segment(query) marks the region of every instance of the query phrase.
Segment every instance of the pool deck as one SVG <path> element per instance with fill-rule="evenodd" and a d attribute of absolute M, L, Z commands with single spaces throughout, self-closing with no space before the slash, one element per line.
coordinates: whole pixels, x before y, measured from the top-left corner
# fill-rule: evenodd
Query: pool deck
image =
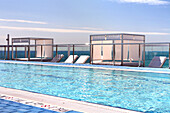
<path fill-rule="evenodd" d="M 20 98 L 28 100 L 30 100 L 44 103 L 47 105 L 55 105 L 62 108 L 75 111 L 87 113 L 138 113 L 140 112 L 125 109 L 107 106 L 91 103 L 85 102 L 69 99 L 58 97 L 47 95 L 37 93 L 26 91 L 21 90 L 13 89 L 8 88 L 0 87 L 0 94 L 8 95 L 8 96 Z M 170 69 L 158 68 L 139 67 L 132 67 L 118 66 L 100 65 L 82 64 L 72 64 L 60 63 L 42 62 L 21 61 L 4 60 L 0 60 L 1 63 L 5 63 L 24 64 L 36 65 L 51 66 L 58 66 L 71 67 L 86 68 L 103 69 L 112 70 L 129 71 L 144 72 L 161 73 L 165 73 L 170 74 Z"/>
<path fill-rule="evenodd" d="M 30 105 L 27 105 L 20 103 L 8 100 L 2 99 L 0 99 L 0 113 L 41 113 L 39 112 L 44 113 L 59 113 L 61 112 L 57 112 L 50 110 L 42 108 L 35 107 Z M 67 113 L 66 111 L 65 113 Z"/>
<path fill-rule="evenodd" d="M 0 88 L 0 94 L 9 95 L 7 96 L 22 98 L 22 99 L 31 100 L 44 103 L 47 105 L 55 105 L 63 108 L 80 112 L 87 113 L 138 113 L 140 112 L 128 110 L 114 107 L 112 107 L 101 105 L 85 102 L 69 99 L 58 97 L 52 96 L 36 93 L 25 91 L 14 89 L 7 88 L 1 87 Z"/>

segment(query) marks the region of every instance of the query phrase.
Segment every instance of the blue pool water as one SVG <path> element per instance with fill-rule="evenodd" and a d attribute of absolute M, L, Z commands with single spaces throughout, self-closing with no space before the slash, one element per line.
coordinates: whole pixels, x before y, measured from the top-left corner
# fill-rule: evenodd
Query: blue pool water
<path fill-rule="evenodd" d="M 120 71 L 108 70 L 92 69 L 78 68 L 66 67 L 44 66 L 29 65 L 15 64 L 10 64 L 0 63 L 0 86 L 30 91 L 45 94 L 67 98 L 95 103 L 110 106 L 145 112 L 158 113 L 156 112 L 169 113 L 170 111 L 170 74 L 145 73 L 137 72 Z"/>

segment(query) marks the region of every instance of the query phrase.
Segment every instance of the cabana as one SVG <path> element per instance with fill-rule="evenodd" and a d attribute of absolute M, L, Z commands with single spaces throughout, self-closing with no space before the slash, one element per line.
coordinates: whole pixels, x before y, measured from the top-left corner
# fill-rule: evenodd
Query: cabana
<path fill-rule="evenodd" d="M 12 59 L 16 60 L 31 61 L 50 61 L 53 57 L 53 39 L 51 38 L 38 38 L 29 37 L 25 38 L 12 38 Z M 17 47 L 25 47 L 25 58 L 17 58 Z M 34 48 L 35 54 L 33 55 L 31 55 L 30 50 L 31 52 L 31 48 Z M 15 57 L 14 59 L 14 54 L 13 49 L 15 46 Z M 31 56 L 32 56 L 36 56 L 32 58 Z"/>
<path fill-rule="evenodd" d="M 129 34 L 101 34 L 97 35 L 90 35 L 90 59 L 91 57 L 90 62 L 93 64 L 109 64 L 113 65 L 130 66 L 144 66 L 145 64 L 145 45 L 144 47 L 145 39 L 145 35 Z"/>

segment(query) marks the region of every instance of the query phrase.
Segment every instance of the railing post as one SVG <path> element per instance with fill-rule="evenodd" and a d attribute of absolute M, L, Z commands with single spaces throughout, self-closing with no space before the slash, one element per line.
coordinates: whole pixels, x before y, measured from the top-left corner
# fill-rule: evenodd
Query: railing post
<path fill-rule="evenodd" d="M 58 46 L 56 44 L 56 57 L 58 53 Z"/>
<path fill-rule="evenodd" d="M 13 51 L 13 41 L 12 43 L 12 61 L 14 56 Z"/>
<path fill-rule="evenodd" d="M 6 61 L 6 46 L 4 46 L 4 58 Z"/>
<path fill-rule="evenodd" d="M 70 45 L 68 45 L 68 58 L 70 55 Z"/>
<path fill-rule="evenodd" d="M 74 62 L 74 44 L 73 46 L 73 64 Z"/>
<path fill-rule="evenodd" d="M 139 45 L 139 63 L 138 67 L 140 67 L 140 50 L 141 52 L 140 47 L 140 43 Z"/>
<path fill-rule="evenodd" d="M 43 51 L 43 46 L 41 44 L 41 62 L 42 60 L 42 56 L 43 52 L 42 49 Z"/>
<path fill-rule="evenodd" d="M 7 39 L 8 51 L 8 61 L 10 58 L 9 59 L 10 54 L 9 43 L 9 35 L 8 33 L 7 37 L 6 41 Z"/>
<path fill-rule="evenodd" d="M 91 40 L 92 38 L 90 34 L 90 42 L 89 40 L 90 44 L 89 43 L 90 51 L 90 65 L 92 61 L 92 44 L 91 46 L 92 42 Z"/>

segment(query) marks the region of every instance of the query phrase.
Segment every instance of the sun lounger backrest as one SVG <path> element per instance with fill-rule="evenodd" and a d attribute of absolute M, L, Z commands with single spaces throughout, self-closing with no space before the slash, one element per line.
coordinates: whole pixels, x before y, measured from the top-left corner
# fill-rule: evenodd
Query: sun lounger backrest
<path fill-rule="evenodd" d="M 73 55 L 70 55 L 65 61 L 64 63 L 73 63 L 78 57 L 78 55 L 74 55 L 74 61 L 73 59 Z"/>
<path fill-rule="evenodd" d="M 162 67 L 166 60 L 166 57 L 162 56 L 158 57 L 160 56 L 155 56 L 152 60 L 149 65 L 149 67 L 154 67 L 158 68 Z"/>
<path fill-rule="evenodd" d="M 79 64 L 83 64 L 88 60 L 89 56 L 87 55 L 81 55 L 77 61 L 75 63 Z"/>
<path fill-rule="evenodd" d="M 65 56 L 63 54 L 59 54 L 55 56 L 51 61 L 52 62 L 58 62 Z"/>

